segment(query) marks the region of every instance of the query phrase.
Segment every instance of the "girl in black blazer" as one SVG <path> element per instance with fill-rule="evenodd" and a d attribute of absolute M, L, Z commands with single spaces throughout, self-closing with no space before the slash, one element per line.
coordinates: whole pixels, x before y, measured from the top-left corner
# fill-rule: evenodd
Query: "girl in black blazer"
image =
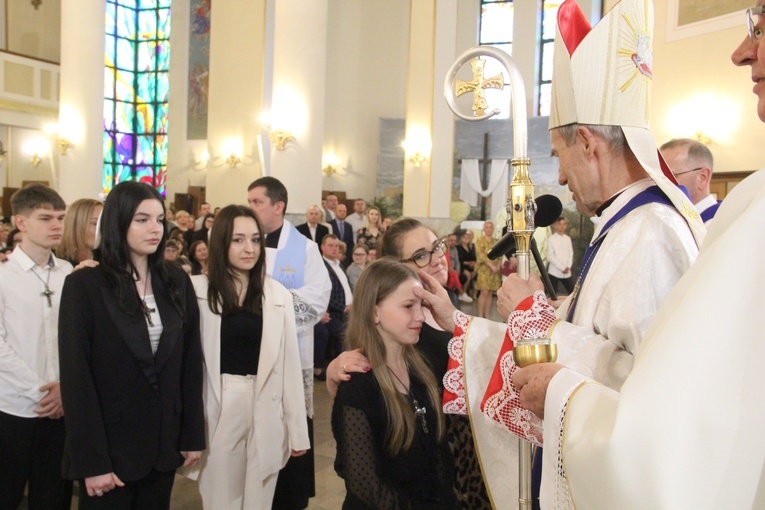
<path fill-rule="evenodd" d="M 205 445 L 202 393 L 202 357 L 199 332 L 199 313 L 195 295 L 188 276 L 180 269 L 163 261 L 165 233 L 164 205 L 158 192 L 147 184 L 124 182 L 114 187 L 106 199 L 100 227 L 101 243 L 97 257 L 99 267 L 81 269 L 67 278 L 62 294 L 59 333 L 61 389 L 66 419 L 67 437 L 63 462 L 64 477 L 80 480 L 80 509 L 98 508 L 119 509 L 168 509 L 175 469 L 182 464 L 188 466 L 197 462 Z"/>

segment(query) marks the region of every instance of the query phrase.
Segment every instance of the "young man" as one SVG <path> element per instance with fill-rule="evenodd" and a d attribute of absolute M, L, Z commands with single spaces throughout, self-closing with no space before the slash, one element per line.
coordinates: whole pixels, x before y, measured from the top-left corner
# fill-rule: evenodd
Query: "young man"
<path fill-rule="evenodd" d="M 0 267 L 0 453 L 0 508 L 18 508 L 28 483 L 28 509 L 70 509 L 71 483 L 61 477 L 61 465 L 65 439 L 64 416 L 59 386 L 58 339 L 58 317 L 60 297 L 65 277 L 73 270 L 71 264 L 54 256 L 52 251 L 61 241 L 66 204 L 55 191 L 43 185 L 33 184 L 16 192 L 11 200 L 16 226 L 23 234 L 21 243 L 15 248 L 8 261 Z"/>

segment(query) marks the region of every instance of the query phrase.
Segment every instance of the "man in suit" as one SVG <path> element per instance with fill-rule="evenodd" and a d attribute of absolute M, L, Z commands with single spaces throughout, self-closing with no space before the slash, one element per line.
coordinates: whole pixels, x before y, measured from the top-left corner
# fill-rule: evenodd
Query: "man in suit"
<path fill-rule="evenodd" d="M 306 214 L 307 222 L 294 227 L 307 238 L 318 244 L 321 244 L 322 240 L 329 232 L 329 228 L 325 225 L 319 222 L 322 217 L 322 213 L 318 206 L 312 205 L 308 207 Z"/>
<path fill-rule="evenodd" d="M 328 222 L 334 219 L 336 215 L 336 209 L 339 203 L 337 195 L 332 192 L 330 192 L 326 197 L 325 221 Z"/>
<path fill-rule="evenodd" d="M 329 223 L 332 228 L 333 234 L 341 241 L 345 243 L 351 250 L 354 245 L 354 235 L 352 225 L 345 220 L 347 215 L 347 207 L 343 204 L 338 204 L 336 211 L 336 218 Z"/>
<path fill-rule="evenodd" d="M 660 147 L 660 152 L 674 174 L 679 184 L 686 187 L 690 199 L 701 216 L 703 222 L 708 227 L 721 203 L 711 194 L 710 186 L 713 170 L 713 155 L 707 146 L 696 140 L 684 138 L 669 140 Z"/>
<path fill-rule="evenodd" d="M 342 352 L 348 315 L 353 299 L 349 281 L 339 262 L 339 240 L 333 233 L 324 237 L 321 247 L 324 263 L 327 269 L 332 286 L 327 311 L 319 322 L 314 327 L 315 342 L 314 347 L 314 372 L 321 381 L 324 377 L 324 368 L 327 346 L 330 340 L 334 340 L 332 357 L 336 356 Z"/>

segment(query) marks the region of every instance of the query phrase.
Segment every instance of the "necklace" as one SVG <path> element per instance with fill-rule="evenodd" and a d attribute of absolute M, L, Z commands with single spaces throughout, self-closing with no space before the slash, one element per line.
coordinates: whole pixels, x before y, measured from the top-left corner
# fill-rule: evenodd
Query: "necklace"
<path fill-rule="evenodd" d="M 152 313 L 156 312 L 156 308 L 149 308 L 146 302 L 146 296 L 148 281 L 151 273 L 147 272 L 145 279 L 143 296 L 141 298 L 141 305 L 143 313 L 150 327 L 154 326 L 151 316 Z"/>
<path fill-rule="evenodd" d="M 386 365 L 386 366 L 390 372 L 406 391 L 409 398 L 413 404 L 415 417 L 419 418 L 422 429 L 425 434 L 428 434 L 428 429 L 426 419 L 425 417 L 427 410 L 425 406 L 420 406 L 417 400 L 412 393 L 410 388 L 406 386 L 403 382 L 395 373 L 390 367 Z"/>
<path fill-rule="evenodd" d="M 54 291 L 50 290 L 49 285 L 50 276 L 51 268 L 51 261 L 49 261 L 47 265 L 47 270 L 48 272 L 46 281 L 35 271 L 34 266 L 32 269 L 33 274 L 44 284 L 44 291 L 40 294 L 47 298 L 49 308 L 52 307 L 52 301 L 51 297 L 54 293 Z"/>

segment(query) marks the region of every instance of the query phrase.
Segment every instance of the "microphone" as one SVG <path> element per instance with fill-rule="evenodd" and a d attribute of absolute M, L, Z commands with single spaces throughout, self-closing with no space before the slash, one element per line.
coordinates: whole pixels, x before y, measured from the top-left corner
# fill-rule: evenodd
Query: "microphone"
<path fill-rule="evenodd" d="M 560 216 L 562 212 L 562 203 L 556 196 L 547 194 L 536 197 L 537 210 L 534 217 L 534 222 L 536 227 L 547 227 L 553 224 Z M 512 233 L 507 233 L 486 253 L 489 259 L 494 260 L 515 250 L 515 239 Z"/>

